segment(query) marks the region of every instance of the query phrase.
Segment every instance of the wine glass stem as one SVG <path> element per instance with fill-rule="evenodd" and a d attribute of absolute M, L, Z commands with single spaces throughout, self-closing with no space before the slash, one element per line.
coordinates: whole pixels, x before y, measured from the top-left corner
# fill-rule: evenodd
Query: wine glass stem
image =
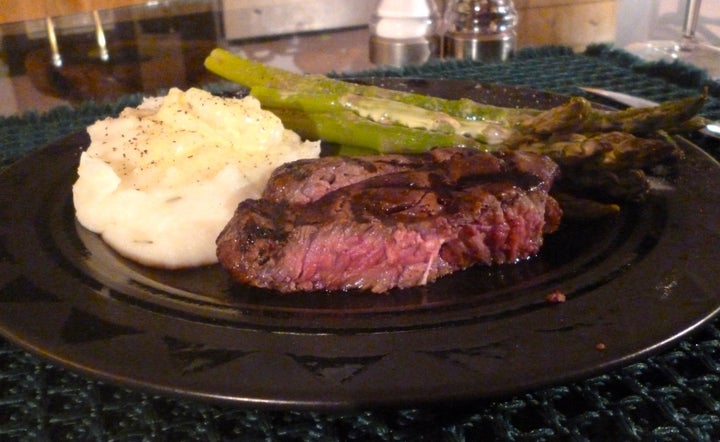
<path fill-rule="evenodd" d="M 691 50 L 695 42 L 695 34 L 697 26 L 701 4 L 701 0 L 687 0 L 685 15 L 683 26 L 683 37 L 681 45 L 681 50 Z"/>

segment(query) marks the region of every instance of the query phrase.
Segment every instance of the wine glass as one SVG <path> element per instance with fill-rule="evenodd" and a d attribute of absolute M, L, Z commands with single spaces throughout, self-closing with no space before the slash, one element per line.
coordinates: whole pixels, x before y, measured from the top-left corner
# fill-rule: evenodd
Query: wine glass
<path fill-rule="evenodd" d="M 646 60 L 653 61 L 663 60 L 668 61 L 678 60 L 706 70 L 713 79 L 720 79 L 720 47 L 715 46 L 699 41 L 696 35 L 697 26 L 700 12 L 701 0 L 687 0 L 683 22 L 682 34 L 679 39 L 670 41 L 664 40 L 655 40 L 632 43 L 625 47 L 626 50 Z"/>

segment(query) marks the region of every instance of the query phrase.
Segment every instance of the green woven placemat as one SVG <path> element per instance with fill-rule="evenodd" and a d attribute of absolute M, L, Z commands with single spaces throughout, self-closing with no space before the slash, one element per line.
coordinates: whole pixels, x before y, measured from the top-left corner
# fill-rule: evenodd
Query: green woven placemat
<path fill-rule="evenodd" d="M 712 441 L 720 439 L 720 327 L 717 320 L 664 353 L 591 379 L 489 402 L 439 409 L 371 410 L 343 413 L 292 412 L 251 409 L 155 396 L 80 377 L 0 340 L 0 440 L 57 440 L 266 441 L 323 441 L 346 440 L 371 441 L 413 440 L 444 441 L 504 440 L 513 441 L 575 440 L 625 440 Z M 438 62 L 415 68 L 361 72 L 353 75 L 415 76 L 473 79 L 482 82 L 522 85 L 563 93 L 577 93 L 574 84 L 592 85 L 639 94 L 659 101 L 696 92 L 703 87 L 709 88 L 710 99 L 703 113 L 709 117 L 720 118 L 720 86 L 696 70 L 677 64 L 647 64 L 609 46 L 594 46 L 583 54 L 573 54 L 569 49 L 552 47 L 522 51 L 508 63 L 491 65 L 468 62 Z M 0 119 L 0 159 L 5 166 L 30 151 L 82 129 L 97 118 L 116 114 L 125 106 L 139 103 L 141 96 L 131 96 L 112 104 L 85 103 L 77 108 L 59 108 L 45 114 L 32 114 Z M 710 151 L 718 157 L 717 144 L 708 144 Z"/>

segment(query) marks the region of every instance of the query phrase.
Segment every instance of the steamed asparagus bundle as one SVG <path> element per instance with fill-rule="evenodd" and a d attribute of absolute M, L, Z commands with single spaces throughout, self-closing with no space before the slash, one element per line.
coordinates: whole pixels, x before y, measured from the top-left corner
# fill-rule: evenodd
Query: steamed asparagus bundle
<path fill-rule="evenodd" d="M 452 100 L 343 81 L 316 74 L 297 74 L 242 58 L 222 49 L 215 49 L 206 59 L 205 66 L 214 73 L 248 88 L 251 94 L 282 119 L 284 125 L 305 137 L 376 152 L 422 152 L 437 146 L 457 145 L 487 150 L 522 149 L 548 155 L 560 164 L 564 176 L 578 189 L 593 188 L 594 193 L 603 193 L 611 199 L 637 199 L 646 189 L 643 171 L 679 155 L 680 150 L 668 133 L 693 130 L 703 126 L 704 120 L 697 115 L 706 100 L 705 94 L 666 102 L 654 107 L 611 111 L 596 108 L 583 97 L 572 97 L 565 103 L 547 110 L 501 107 L 476 102 L 466 98 Z"/>

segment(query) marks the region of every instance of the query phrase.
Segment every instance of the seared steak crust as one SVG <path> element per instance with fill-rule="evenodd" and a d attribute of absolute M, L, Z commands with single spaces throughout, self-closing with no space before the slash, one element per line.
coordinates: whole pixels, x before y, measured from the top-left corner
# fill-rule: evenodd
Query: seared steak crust
<path fill-rule="evenodd" d="M 380 175 L 405 170 L 419 169 L 424 165 L 422 156 L 387 154 L 389 155 L 362 157 L 343 157 L 335 156 L 290 162 L 280 166 L 274 171 L 266 187 L 262 197 L 274 201 L 280 201 L 284 200 L 294 204 L 304 204 L 315 200 L 331 191 L 365 179 L 375 175 Z"/>
<path fill-rule="evenodd" d="M 559 206 L 547 193 L 557 172 L 556 164 L 544 157 L 522 153 L 490 153 L 458 148 L 442 148 L 423 155 L 386 155 L 358 158 L 334 157 L 300 161 L 281 167 L 273 176 L 262 199 L 243 201 L 217 240 L 219 260 L 237 281 L 284 292 L 296 291 L 361 289 L 376 292 L 425 284 L 442 276 L 478 263 L 487 264 L 512 263 L 536 254 L 542 243 L 544 233 L 556 229 L 560 218 Z"/>

